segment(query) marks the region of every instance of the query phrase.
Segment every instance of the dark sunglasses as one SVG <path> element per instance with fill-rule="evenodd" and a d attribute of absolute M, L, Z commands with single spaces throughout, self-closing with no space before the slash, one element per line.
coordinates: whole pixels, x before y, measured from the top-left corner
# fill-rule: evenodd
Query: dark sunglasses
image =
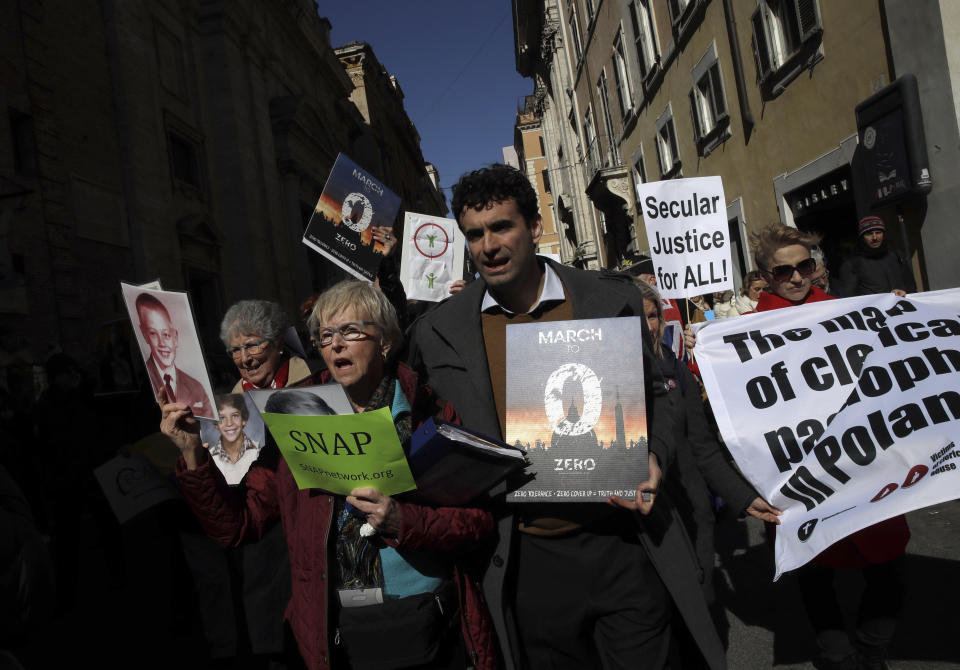
<path fill-rule="evenodd" d="M 773 279 L 779 282 L 784 282 L 790 280 L 795 272 L 799 273 L 804 278 L 811 276 L 816 268 L 816 262 L 814 258 L 809 258 L 802 261 L 795 266 L 787 265 L 779 265 L 765 271 L 773 277 Z"/>

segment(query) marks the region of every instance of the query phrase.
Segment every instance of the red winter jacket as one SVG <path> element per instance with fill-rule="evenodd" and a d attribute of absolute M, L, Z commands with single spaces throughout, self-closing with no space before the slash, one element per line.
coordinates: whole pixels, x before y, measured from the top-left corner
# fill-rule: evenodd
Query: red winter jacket
<path fill-rule="evenodd" d="M 862 529 L 830 546 L 815 557 L 810 563 L 829 568 L 846 568 L 863 567 L 868 564 L 883 563 L 898 557 L 903 554 L 910 537 L 910 532 L 904 515 L 899 515 Z M 836 299 L 817 287 L 811 285 L 811 289 L 803 301 L 793 302 L 771 293 L 763 292 L 758 301 L 756 312 L 768 311 L 798 305 Z"/>
<path fill-rule="evenodd" d="M 327 545 L 333 520 L 334 495 L 318 489 L 299 490 L 286 462 L 281 459 L 275 470 L 256 462 L 246 475 L 243 500 L 231 495 L 217 471 L 207 460 L 195 470 L 189 472 L 181 456 L 176 469 L 183 493 L 207 533 L 223 546 L 235 546 L 249 539 L 258 539 L 279 519 L 283 525 L 291 564 L 292 596 L 285 612 L 306 665 L 310 669 L 330 668 L 328 604 L 330 574 L 336 575 L 336 566 L 328 566 Z M 458 557 L 453 576 L 458 588 L 462 633 L 473 664 L 479 670 L 499 668 L 499 660 L 492 624 L 476 573 L 465 567 L 465 554 L 477 548 L 495 532 L 491 513 L 480 509 L 443 507 L 435 508 L 397 501 L 402 513 L 402 526 L 395 540 L 383 538 L 397 548 L 425 549 L 453 554 Z M 428 387 L 419 385 L 415 373 L 401 364 L 397 373 L 400 385 L 411 406 L 414 428 L 432 416 L 455 422 L 460 420 L 452 406 L 438 399 Z"/>

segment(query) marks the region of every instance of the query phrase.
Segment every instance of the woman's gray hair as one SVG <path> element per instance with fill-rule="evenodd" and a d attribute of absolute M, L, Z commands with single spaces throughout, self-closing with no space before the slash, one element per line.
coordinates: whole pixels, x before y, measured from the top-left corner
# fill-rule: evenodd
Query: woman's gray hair
<path fill-rule="evenodd" d="M 307 321 L 307 325 L 311 335 L 316 337 L 321 327 L 328 324 L 332 317 L 348 308 L 353 308 L 358 319 L 374 323 L 380 330 L 383 341 L 391 346 L 400 342 L 402 334 L 395 309 L 383 292 L 368 282 L 353 280 L 344 280 L 328 289 L 319 296 Z"/>
<path fill-rule="evenodd" d="M 280 305 L 275 302 L 264 300 L 241 300 L 231 306 L 225 314 L 221 324 L 220 337 L 225 346 L 229 347 L 231 339 L 237 335 L 254 335 L 274 340 L 280 339 L 289 323 Z"/>

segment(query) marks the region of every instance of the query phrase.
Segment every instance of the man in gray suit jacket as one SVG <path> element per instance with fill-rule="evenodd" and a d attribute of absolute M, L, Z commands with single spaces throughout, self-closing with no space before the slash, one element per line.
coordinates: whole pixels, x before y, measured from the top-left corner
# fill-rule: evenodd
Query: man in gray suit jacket
<path fill-rule="evenodd" d="M 499 523 L 499 540 L 484 577 L 484 589 L 508 667 L 553 668 L 613 667 L 664 668 L 669 645 L 672 599 L 712 670 L 725 667 L 724 651 L 701 594 L 697 565 L 689 541 L 668 498 L 659 489 L 661 472 L 671 460 L 679 409 L 665 393 L 657 366 L 652 365 L 651 342 L 644 322 L 644 381 L 648 406 L 650 479 L 638 483 L 635 501 L 613 497 L 608 505 L 588 503 L 502 505 Z M 466 427 L 503 439 L 506 408 L 505 331 L 507 323 L 644 315 L 641 295 L 629 282 L 613 274 L 576 270 L 536 257 L 536 245 L 543 230 L 534 191 L 524 175 L 511 167 L 496 165 L 465 175 L 454 188 L 453 209 L 481 278 L 413 324 L 409 359 L 428 384 L 456 407 Z"/>

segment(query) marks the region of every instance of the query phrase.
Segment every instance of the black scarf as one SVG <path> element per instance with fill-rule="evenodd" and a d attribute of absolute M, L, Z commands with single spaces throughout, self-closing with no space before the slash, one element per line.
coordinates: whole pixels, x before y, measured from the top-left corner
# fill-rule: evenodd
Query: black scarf
<path fill-rule="evenodd" d="M 384 544 L 377 534 L 368 538 L 360 537 L 360 529 L 366 520 L 361 516 L 348 512 L 345 497 L 337 496 L 334 509 L 338 527 L 335 553 L 339 578 L 337 587 L 347 589 L 383 587 L 383 575 L 379 550 Z M 370 411 L 392 406 L 396 390 L 396 377 L 392 374 L 386 374 L 378 385 L 363 411 Z M 395 426 L 402 445 L 408 443 L 412 430 L 412 419 L 409 412 L 403 412 L 394 419 Z"/>

